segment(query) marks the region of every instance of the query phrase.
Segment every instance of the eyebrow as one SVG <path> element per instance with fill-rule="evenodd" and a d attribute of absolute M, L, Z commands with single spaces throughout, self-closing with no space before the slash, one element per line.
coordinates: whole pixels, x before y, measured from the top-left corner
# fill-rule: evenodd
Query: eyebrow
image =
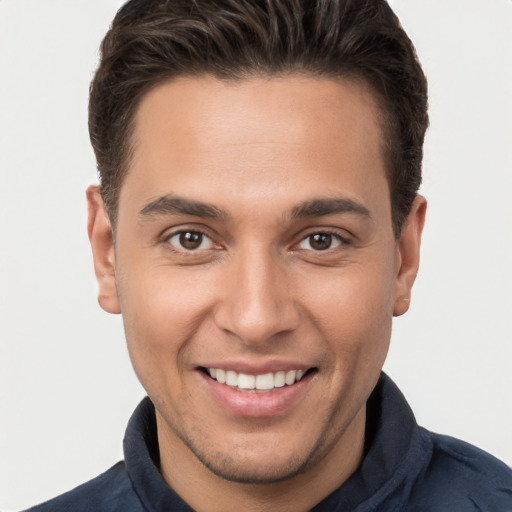
<path fill-rule="evenodd" d="M 324 216 L 332 214 L 345 213 L 352 213 L 367 218 L 371 218 L 370 211 L 363 205 L 347 198 L 328 198 L 324 199 L 313 199 L 300 204 L 293 208 L 291 214 L 292 218 L 304 218 Z"/>
<path fill-rule="evenodd" d="M 175 214 L 192 216 L 218 220 L 226 220 L 229 216 L 226 212 L 211 204 L 195 200 L 170 195 L 166 195 L 158 198 L 147 204 L 139 213 L 139 217 L 143 219 L 158 215 L 171 215 Z"/>
<path fill-rule="evenodd" d="M 171 195 L 165 195 L 154 200 L 147 204 L 139 213 L 142 220 L 153 216 L 162 215 L 186 215 L 217 220 L 226 220 L 230 218 L 229 214 L 223 210 L 211 204 L 199 201 Z M 317 217 L 341 213 L 349 213 L 356 214 L 363 217 L 371 218 L 370 211 L 363 205 L 347 198 L 328 198 L 324 199 L 313 199 L 300 204 L 294 207 L 291 211 L 290 218 L 306 218 Z"/>

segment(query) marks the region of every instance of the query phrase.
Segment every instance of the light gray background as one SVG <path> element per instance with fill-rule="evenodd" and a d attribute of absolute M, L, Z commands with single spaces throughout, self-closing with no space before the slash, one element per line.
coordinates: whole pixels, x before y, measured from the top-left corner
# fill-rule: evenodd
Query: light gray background
<path fill-rule="evenodd" d="M 87 91 L 96 62 L 99 43 L 121 0 L 0 0 L 0 508 L 5 511 L 23 508 L 56 495 L 104 471 L 122 457 L 121 442 L 127 420 L 143 393 L 135 379 L 126 353 L 120 318 L 102 312 L 96 302 L 96 288 L 86 232 L 84 187 L 95 180 L 95 164 L 86 129 Z M 422 255 L 422 266 L 413 297 L 411 312 L 396 321 L 386 369 L 403 390 L 423 426 L 475 443 L 512 465 L 512 127 L 512 2 L 508 0 L 395 0 L 391 2 L 414 42 L 430 81 L 431 125 L 426 145 L 424 192 L 430 202 Z"/>

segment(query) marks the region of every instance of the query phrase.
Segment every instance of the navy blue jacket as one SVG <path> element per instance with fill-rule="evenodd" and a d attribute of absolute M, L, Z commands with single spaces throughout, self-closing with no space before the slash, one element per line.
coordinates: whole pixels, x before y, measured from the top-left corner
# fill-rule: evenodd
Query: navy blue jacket
<path fill-rule="evenodd" d="M 368 402 L 365 456 L 358 470 L 338 489 L 313 508 L 314 512 L 499 512 L 512 512 L 512 471 L 501 462 L 485 452 L 459 440 L 432 433 L 418 426 L 405 399 L 396 385 L 383 373 Z M 136 512 L 193 511 L 165 482 L 159 472 L 159 457 L 154 408 L 148 397 L 138 406 L 129 422 L 124 441 L 125 461 L 117 464 L 100 476 L 55 499 L 31 509 L 30 512 Z"/>

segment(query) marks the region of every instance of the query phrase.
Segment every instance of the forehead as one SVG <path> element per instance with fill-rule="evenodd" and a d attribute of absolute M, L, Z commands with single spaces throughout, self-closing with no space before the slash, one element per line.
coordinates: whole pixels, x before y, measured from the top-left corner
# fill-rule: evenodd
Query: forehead
<path fill-rule="evenodd" d="M 286 183 L 290 194 L 306 196 L 289 198 L 298 201 L 312 195 L 338 193 L 341 186 L 357 196 L 364 188 L 389 194 L 384 172 L 382 134 L 379 119 L 379 111 L 373 96 L 361 82 L 291 75 L 283 77 L 258 77 L 239 82 L 218 80 L 210 76 L 182 77 L 155 87 L 141 101 L 135 119 L 133 158 L 121 194 L 121 203 L 128 187 L 136 188 L 138 196 L 155 197 L 178 190 L 182 194 L 194 194 L 196 199 L 206 199 L 231 187 L 239 199 L 258 192 L 270 196 L 280 191 L 279 200 L 286 196 Z"/>
<path fill-rule="evenodd" d="M 220 142 L 243 143 L 247 141 L 269 143 L 284 141 L 303 143 L 308 139 L 317 144 L 320 138 L 315 138 L 311 129 L 315 128 L 319 135 L 325 135 L 325 131 L 336 130 L 348 126 L 355 131 L 366 131 L 365 136 L 375 135 L 380 138 L 379 110 L 370 89 L 361 81 L 296 75 L 277 77 L 260 77 L 239 81 L 220 80 L 208 75 L 196 77 L 182 77 L 156 86 L 143 97 L 136 114 L 135 141 L 141 141 L 159 122 L 163 128 L 179 124 L 179 131 L 175 133 L 195 143 L 210 142 L 212 138 Z"/>

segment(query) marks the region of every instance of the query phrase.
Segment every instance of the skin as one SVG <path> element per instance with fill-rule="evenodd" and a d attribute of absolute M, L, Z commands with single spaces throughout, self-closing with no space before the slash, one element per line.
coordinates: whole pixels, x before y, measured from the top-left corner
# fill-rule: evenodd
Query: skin
<path fill-rule="evenodd" d="M 392 232 L 390 196 L 382 155 L 383 140 L 376 103 L 371 93 L 360 82 L 293 76 L 278 78 L 255 78 L 234 84 L 210 77 L 180 78 L 152 89 L 142 100 L 136 116 L 133 159 L 121 188 L 115 240 L 97 187 L 88 188 L 89 230 L 99 288 L 99 303 L 107 312 L 123 314 L 129 352 L 136 372 L 156 408 L 162 477 L 195 509 L 201 511 L 258 510 L 308 510 L 345 481 L 357 469 L 363 453 L 366 401 L 377 381 L 388 350 L 393 315 L 405 314 L 417 269 L 426 202 L 418 195 L 398 241 Z M 254 403 L 243 415 L 224 407 L 212 389 L 220 387 L 200 370 L 200 366 L 237 367 L 252 373 L 285 364 L 311 369 L 292 401 L 266 416 Z M 188 249 L 181 244 L 185 232 L 203 238 L 198 248 Z M 190 210 L 190 201 L 208 203 L 208 208 Z M 325 245 L 315 243 L 315 233 Z M 322 208 L 311 209 L 312 200 Z"/>

